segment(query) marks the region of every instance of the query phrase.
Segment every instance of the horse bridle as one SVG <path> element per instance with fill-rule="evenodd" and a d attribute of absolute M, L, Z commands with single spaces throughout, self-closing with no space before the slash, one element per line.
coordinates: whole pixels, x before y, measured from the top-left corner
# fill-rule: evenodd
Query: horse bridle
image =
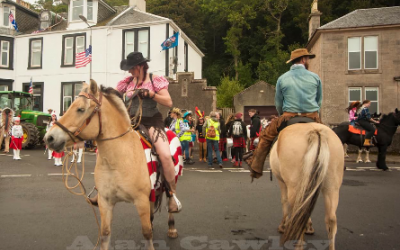
<path fill-rule="evenodd" d="M 63 131 L 67 133 L 73 142 L 76 143 L 74 137 L 80 139 L 78 140 L 83 141 L 86 139 L 84 139 L 79 136 L 82 131 L 88 126 L 92 119 L 95 114 L 98 114 L 99 119 L 99 132 L 96 138 L 99 137 L 102 131 L 101 112 L 101 108 L 103 95 L 100 91 L 99 95 L 99 99 L 98 99 L 93 95 L 88 93 L 82 92 L 80 92 L 78 96 L 80 97 L 84 97 L 95 102 L 96 106 L 89 117 L 85 120 L 83 124 L 74 132 L 73 132 L 68 129 L 63 125 L 57 121 L 56 120 L 55 125 L 59 126 Z M 102 141 L 111 140 L 119 138 L 131 131 L 131 126 L 127 131 L 120 135 L 119 136 L 102 139 L 97 139 L 95 140 Z"/>

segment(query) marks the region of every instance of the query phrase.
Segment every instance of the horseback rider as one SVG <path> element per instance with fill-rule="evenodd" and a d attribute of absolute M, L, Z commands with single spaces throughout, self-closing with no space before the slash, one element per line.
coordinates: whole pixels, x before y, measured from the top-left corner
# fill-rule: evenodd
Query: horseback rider
<path fill-rule="evenodd" d="M 359 109 L 361 105 L 362 104 L 358 101 L 353 101 L 346 110 L 347 111 L 349 115 L 349 119 L 350 125 L 355 126 L 355 123 L 357 119 L 357 112 Z"/>
<path fill-rule="evenodd" d="M 143 57 L 142 53 L 138 52 L 131 52 L 126 59 L 121 61 L 120 66 L 121 70 L 128 71 L 131 75 L 117 83 L 116 89 L 122 94 L 126 93 L 126 98 L 132 101 L 128 111 L 131 118 L 135 116 L 140 104 L 139 98 L 142 99 L 142 112 L 140 124 L 147 128 L 149 135 L 158 155 L 158 157 L 161 162 L 164 176 L 169 185 L 170 196 L 168 204 L 168 212 L 173 213 L 181 212 L 182 206 L 176 195 L 175 169 L 170 150 L 168 138 L 165 133 L 164 123 L 162 115 L 157 108 L 157 103 L 172 108 L 172 100 L 168 91 L 169 81 L 163 76 L 156 76 L 148 72 L 149 67 L 147 63 L 149 60 Z"/>
<path fill-rule="evenodd" d="M 309 60 L 316 56 L 309 53 L 307 49 L 302 48 L 292 51 L 290 60 L 286 63 L 292 63 L 290 70 L 281 76 L 278 80 L 276 86 L 275 104 L 280 118 L 273 119 L 269 125 L 260 133 L 258 146 L 254 152 L 250 152 L 246 154 L 245 161 L 250 167 L 251 173 L 251 177 L 258 178 L 262 176 L 264 163 L 266 158 L 270 151 L 273 142 L 281 126 L 293 117 L 299 116 L 311 118 L 316 122 L 321 123 L 319 112 L 322 102 L 322 86 L 320 78 L 317 74 L 308 71 Z"/>
<path fill-rule="evenodd" d="M 371 139 L 374 134 L 375 130 L 374 126 L 370 122 L 378 124 L 380 122 L 373 120 L 369 111 L 369 108 L 371 104 L 371 101 L 367 100 L 366 100 L 362 102 L 362 106 L 359 110 L 359 114 L 357 120 L 358 123 L 366 130 L 366 134 L 365 139 L 363 146 L 367 147 L 368 146 L 373 146 L 371 143 Z"/>

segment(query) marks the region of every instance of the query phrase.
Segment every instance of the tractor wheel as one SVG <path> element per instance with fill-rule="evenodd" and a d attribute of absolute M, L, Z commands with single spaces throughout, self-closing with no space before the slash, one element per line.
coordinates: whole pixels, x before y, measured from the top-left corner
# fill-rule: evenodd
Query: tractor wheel
<path fill-rule="evenodd" d="M 23 137 L 22 148 L 25 149 L 31 149 L 35 147 L 35 146 L 39 144 L 39 136 L 40 138 L 39 132 L 37 128 L 34 124 L 28 123 L 22 123 L 21 125 L 23 129 Z"/>

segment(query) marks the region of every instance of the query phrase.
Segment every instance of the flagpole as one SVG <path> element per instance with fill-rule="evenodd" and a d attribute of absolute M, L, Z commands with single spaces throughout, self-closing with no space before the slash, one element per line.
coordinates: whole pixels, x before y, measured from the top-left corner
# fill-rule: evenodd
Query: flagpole
<path fill-rule="evenodd" d="M 92 28 L 89 24 L 86 17 L 82 15 L 79 15 L 79 18 L 87 24 L 90 29 L 90 44 L 89 44 L 91 55 L 90 55 L 92 59 L 91 58 L 90 65 L 90 76 L 89 83 L 90 85 L 90 81 L 92 78 L 92 63 L 93 59 L 92 55 L 93 57 L 92 44 Z"/>

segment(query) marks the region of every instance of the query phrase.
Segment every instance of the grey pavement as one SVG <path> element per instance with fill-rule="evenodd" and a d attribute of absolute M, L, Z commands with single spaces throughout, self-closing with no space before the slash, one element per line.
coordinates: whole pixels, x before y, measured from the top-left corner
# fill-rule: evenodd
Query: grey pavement
<path fill-rule="evenodd" d="M 165 210 L 155 215 L 154 230 L 155 249 L 279 249 L 277 227 L 281 219 L 280 191 L 276 179 L 270 181 L 268 172 L 260 179 L 250 183 L 250 177 L 246 169 L 234 169 L 227 163 L 221 171 L 216 164 L 214 169 L 209 169 L 205 164 L 197 163 L 185 169 L 178 182 L 178 193 L 184 207 L 183 211 L 175 216 L 176 225 L 179 235 L 178 239 L 172 240 L 167 237 L 167 214 Z M 92 210 L 82 197 L 74 196 L 66 190 L 60 176 L 61 168 L 53 166 L 53 162 L 47 160 L 43 150 L 22 151 L 23 160 L 13 162 L 12 157 L 0 155 L 0 250 L 20 250 L 91 249 L 96 242 L 98 229 Z M 400 165 L 390 164 L 391 172 L 376 171 L 374 164 L 355 164 L 347 162 L 348 167 L 340 193 L 340 201 L 338 211 L 338 230 L 335 248 L 341 250 L 368 249 L 385 250 L 400 249 L 400 196 L 399 189 Z M 115 249 L 139 249 L 143 238 L 137 213 L 133 204 L 119 203 L 114 210 L 111 242 Z M 327 249 L 325 242 L 327 237 L 324 221 L 324 205 L 320 198 L 312 217 L 316 233 L 306 237 L 307 249 Z M 95 154 L 85 154 L 85 174 L 84 183 L 89 192 L 94 184 L 92 173 L 95 162 Z"/>

